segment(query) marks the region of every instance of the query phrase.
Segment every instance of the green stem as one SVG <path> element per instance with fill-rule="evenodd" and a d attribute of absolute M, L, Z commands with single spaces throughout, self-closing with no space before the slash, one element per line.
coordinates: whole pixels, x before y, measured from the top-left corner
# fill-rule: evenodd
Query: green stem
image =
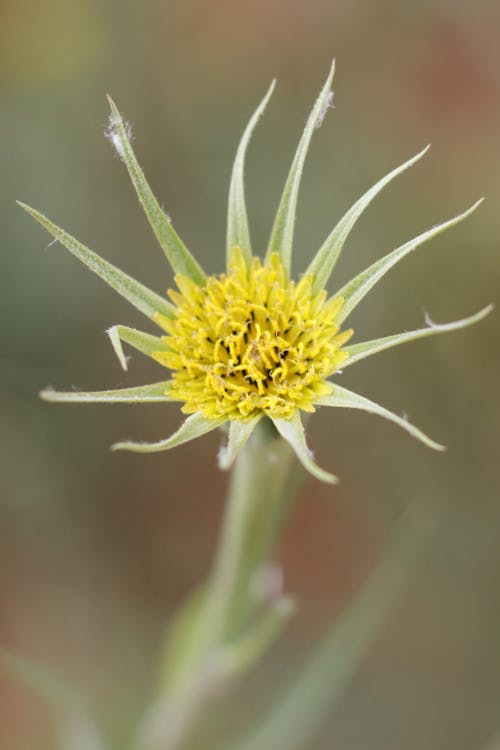
<path fill-rule="evenodd" d="M 223 654 L 237 645 L 240 639 L 250 638 L 249 643 L 254 643 L 252 627 L 263 628 L 257 616 L 264 603 L 255 593 L 254 581 L 256 576 L 270 560 L 276 539 L 297 488 L 291 484 L 293 453 L 268 420 L 261 420 L 237 458 L 231 478 L 219 544 L 211 574 L 203 591 L 197 591 L 180 614 L 177 631 L 183 638 L 176 637 L 169 648 L 166 669 L 168 673 L 165 688 L 150 712 L 141 730 L 138 746 L 141 750 L 179 750 L 199 724 L 209 702 L 217 695 L 220 682 L 228 679 Z M 245 657 L 242 661 L 248 669 L 261 653 L 258 648 L 251 660 Z M 269 638 L 257 638 L 256 642 L 268 643 Z M 184 633 L 189 630 L 189 636 L 184 640 Z"/>
<path fill-rule="evenodd" d="M 255 610 L 256 603 L 252 591 L 252 579 L 262 566 L 269 562 L 277 535 L 291 500 L 291 492 L 285 491 L 292 458 L 292 453 L 288 445 L 278 437 L 270 424 L 263 422 L 256 428 L 247 444 L 238 457 L 231 479 L 220 543 L 209 584 L 208 615 L 206 623 L 208 642 L 213 645 L 228 642 L 239 636 Z"/>

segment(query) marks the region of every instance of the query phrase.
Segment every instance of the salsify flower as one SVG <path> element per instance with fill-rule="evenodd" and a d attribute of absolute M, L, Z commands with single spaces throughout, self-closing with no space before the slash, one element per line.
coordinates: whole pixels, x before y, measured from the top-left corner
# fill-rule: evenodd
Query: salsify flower
<path fill-rule="evenodd" d="M 227 268 L 224 274 L 207 276 L 178 235 L 148 185 L 130 144 L 130 129 L 110 98 L 111 115 L 107 134 L 125 165 L 153 230 L 174 272 L 178 291 L 168 291 L 170 300 L 153 292 L 88 249 L 33 208 L 22 204 L 57 240 L 161 329 L 157 337 L 120 324 L 107 331 L 122 367 L 127 370 L 123 341 L 172 371 L 170 378 L 150 385 L 98 392 L 58 392 L 46 389 L 41 396 L 48 401 L 88 403 L 180 402 L 188 417 L 174 435 L 154 443 L 120 442 L 112 448 L 142 452 L 165 451 L 228 423 L 228 443 L 219 454 L 219 465 L 227 470 L 261 419 L 271 420 L 279 434 L 289 443 L 306 469 L 320 479 L 332 482 L 337 478 L 317 466 L 306 443 L 301 412 L 314 412 L 317 406 L 361 409 L 389 419 L 433 449 L 442 450 L 441 446 L 403 418 L 330 380 L 340 367 L 345 368 L 373 354 L 402 343 L 471 325 L 488 315 L 491 306 L 461 320 L 437 326 L 428 319 L 423 328 L 346 346 L 354 331 L 343 326 L 349 315 L 382 276 L 407 254 L 472 213 L 481 201 L 461 214 L 418 235 L 380 259 L 331 295 L 324 290 L 345 242 L 358 217 L 383 187 L 422 157 L 427 148 L 385 176 L 355 203 L 330 233 L 297 283 L 290 278 L 290 271 L 297 199 L 304 163 L 312 135 L 321 124 L 331 103 L 334 64 L 314 105 L 295 154 L 274 221 L 264 260 L 252 255 L 244 193 L 244 161 L 250 137 L 273 92 L 274 82 L 248 123 L 236 153 L 230 185 L 227 236 Z"/>

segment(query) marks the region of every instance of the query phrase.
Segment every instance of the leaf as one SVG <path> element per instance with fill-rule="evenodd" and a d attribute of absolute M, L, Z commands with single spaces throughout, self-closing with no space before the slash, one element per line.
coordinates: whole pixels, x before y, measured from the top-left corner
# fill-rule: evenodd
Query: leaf
<path fill-rule="evenodd" d="M 185 672 L 192 666 L 192 653 L 197 654 L 199 631 L 202 625 L 207 596 L 206 586 L 200 586 L 195 589 L 182 601 L 169 620 L 165 638 L 160 655 L 159 694 L 168 694 L 183 677 Z"/>
<path fill-rule="evenodd" d="M 138 163 L 131 145 L 125 124 L 121 115 L 112 99 L 108 96 L 111 112 L 110 124 L 108 130 L 108 136 L 113 142 L 126 166 L 134 187 L 154 233 L 174 272 L 187 276 L 200 285 L 204 284 L 206 279 L 205 273 L 174 230 L 169 219 L 160 206 L 145 178 L 143 171 Z"/>
<path fill-rule="evenodd" d="M 229 470 L 238 454 L 247 441 L 255 427 L 262 417 L 261 413 L 248 422 L 237 420 L 230 420 L 228 445 L 221 448 L 218 458 L 219 468 L 223 470 Z"/>
<path fill-rule="evenodd" d="M 319 467 L 313 460 L 312 453 L 307 446 L 305 437 L 304 428 L 298 410 L 291 419 L 271 418 L 277 430 L 293 449 L 297 457 L 306 470 L 321 481 L 332 483 L 337 483 L 338 479 L 332 474 L 327 472 Z"/>
<path fill-rule="evenodd" d="M 424 502 L 420 500 L 411 505 L 397 524 L 377 563 L 373 567 L 357 593 L 335 620 L 295 677 L 280 685 L 280 693 L 270 706 L 268 714 L 252 725 L 247 736 L 238 741 L 231 737 L 222 750 L 302 750 L 306 747 L 315 747 L 315 737 L 324 721 L 338 711 L 339 705 L 368 652 L 385 626 L 407 587 L 430 544 L 443 522 L 434 504 Z"/>
<path fill-rule="evenodd" d="M 362 410 L 378 415 L 388 420 L 393 422 L 405 430 L 414 437 L 429 447 L 435 450 L 441 451 L 445 450 L 445 447 L 434 441 L 404 418 L 400 417 L 372 401 L 351 391 L 334 384 L 334 391 L 331 395 L 320 397 L 315 403 L 319 405 L 344 408 L 350 408 Z"/>
<path fill-rule="evenodd" d="M 333 61 L 328 77 L 310 114 L 293 160 L 276 215 L 270 237 L 266 259 L 267 261 L 273 252 L 279 253 L 282 261 L 287 270 L 290 270 L 294 230 L 295 218 L 299 189 L 305 160 L 313 133 L 320 119 L 324 114 L 330 102 L 331 94 L 331 87 L 336 63 Z"/>
<path fill-rule="evenodd" d="M 379 181 L 358 200 L 347 212 L 332 231 L 316 254 L 306 271 L 306 274 L 312 274 L 314 278 L 312 289 L 312 294 L 317 294 L 325 287 L 342 250 L 343 246 L 355 223 L 371 202 L 388 183 L 415 163 L 428 151 L 430 145 L 415 156 L 393 170 Z"/>
<path fill-rule="evenodd" d="M 418 339 L 464 328 L 478 322 L 486 317 L 493 309 L 493 305 L 489 305 L 478 312 L 466 318 L 445 324 L 436 324 L 432 322 L 427 318 L 428 325 L 427 327 L 364 342 L 359 343 L 348 347 L 349 358 L 341 365 L 343 369 L 363 359 L 386 349 L 411 341 Z"/>
<path fill-rule="evenodd" d="M 46 389 L 41 392 L 40 396 L 43 400 L 51 402 L 96 403 L 146 403 L 171 402 L 176 400 L 169 396 L 167 392 L 172 381 L 164 381 L 158 383 L 130 388 L 126 388 L 115 390 L 109 390 L 90 392 L 81 392 L 77 391 L 67 392 L 60 392 L 50 389 Z"/>
<path fill-rule="evenodd" d="M 70 685 L 43 667 L 12 651 L 0 647 L 0 669 L 6 672 L 21 684 L 31 690 L 41 698 L 50 704 L 54 712 L 61 750 L 104 750 L 104 745 L 95 724 L 88 714 L 85 702 L 78 692 Z"/>
<path fill-rule="evenodd" d="M 141 312 L 154 321 L 159 313 L 172 319 L 174 308 L 168 301 L 150 290 L 130 276 L 103 259 L 56 225 L 41 213 L 23 203 L 17 203 L 43 226 L 67 249 L 97 275 Z"/>
<path fill-rule="evenodd" d="M 296 611 L 296 603 L 291 597 L 282 595 L 271 601 L 262 614 L 256 618 L 248 631 L 238 640 L 231 644 L 220 649 L 219 654 L 222 670 L 227 680 L 233 680 L 243 674 L 254 666 L 274 644 Z"/>
<path fill-rule="evenodd" d="M 18 681 L 31 689 L 40 696 L 53 702 L 73 707 L 81 702 L 81 698 L 73 687 L 64 682 L 60 677 L 54 675 L 44 668 L 19 654 L 0 646 L 0 667 Z"/>
<path fill-rule="evenodd" d="M 244 132 L 238 147 L 233 167 L 229 192 L 227 238 L 227 261 L 229 265 L 232 248 L 238 245 L 249 265 L 252 256 L 244 189 L 244 172 L 246 151 L 255 126 L 263 113 L 272 94 L 275 86 L 275 80 L 273 80 L 266 94 L 253 114 Z"/>
<path fill-rule="evenodd" d="M 111 450 L 123 450 L 142 453 L 158 452 L 172 448 L 194 439 L 215 429 L 228 420 L 224 417 L 217 419 L 208 419 L 199 413 L 195 413 L 187 418 L 178 430 L 173 435 L 166 439 L 153 443 L 124 441 L 115 444 L 111 446 Z"/>
<path fill-rule="evenodd" d="M 160 351 L 169 351 L 169 347 L 165 345 L 162 339 L 129 327 L 121 325 L 116 325 L 107 330 L 107 332 L 116 355 L 124 371 L 128 369 L 127 359 L 122 346 L 122 340 L 147 356 L 154 358 L 154 354 Z"/>
<path fill-rule="evenodd" d="M 396 249 L 372 265 L 345 285 L 334 296 L 344 298 L 344 304 L 336 319 L 336 323 L 340 325 L 382 276 L 400 260 L 418 247 L 464 219 L 474 212 L 484 199 L 481 199 L 463 213 L 445 222 L 430 229 Z"/>

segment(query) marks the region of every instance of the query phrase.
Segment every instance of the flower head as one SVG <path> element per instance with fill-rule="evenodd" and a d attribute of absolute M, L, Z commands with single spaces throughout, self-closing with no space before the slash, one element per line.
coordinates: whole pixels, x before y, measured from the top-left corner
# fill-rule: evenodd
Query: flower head
<path fill-rule="evenodd" d="M 264 260 L 252 255 L 245 201 L 243 177 L 245 156 L 250 137 L 274 89 L 274 82 L 249 122 L 237 150 L 230 186 L 227 237 L 227 272 L 208 277 L 179 237 L 152 192 L 137 161 L 130 142 L 130 129 L 111 100 L 111 122 L 106 134 L 124 162 L 152 228 L 174 272 L 178 291 L 169 290 L 170 301 L 150 290 L 97 255 L 35 210 L 21 203 L 58 241 L 162 329 L 158 337 L 119 324 L 107 331 L 122 367 L 127 368 L 122 342 L 126 342 L 171 371 L 170 379 L 150 385 L 100 392 L 41 392 L 45 400 L 72 402 L 182 402 L 182 411 L 189 415 L 175 435 L 155 443 L 118 443 L 113 448 L 147 452 L 169 449 L 229 422 L 229 443 L 218 459 L 222 468 L 228 468 L 260 419 L 270 419 L 308 471 L 327 482 L 337 479 L 316 465 L 306 443 L 300 412 L 313 412 L 317 405 L 361 409 L 388 418 L 433 449 L 443 448 L 407 421 L 375 403 L 329 380 L 335 372 L 375 353 L 404 342 L 464 327 L 480 320 L 490 312 L 490 306 L 467 318 L 443 325 L 429 323 L 416 330 L 346 346 L 354 331 L 343 326 L 347 317 L 381 277 L 401 259 L 428 240 L 467 217 L 481 201 L 463 213 L 423 233 L 382 257 L 331 296 L 324 290 L 346 240 L 358 217 L 385 185 L 421 158 L 427 149 L 390 172 L 358 200 L 331 231 L 298 282 L 291 279 L 290 274 L 296 207 L 304 162 L 314 130 L 321 125 L 332 102 L 331 84 L 334 72 L 333 65 L 307 122 L 283 190 Z"/>
<path fill-rule="evenodd" d="M 176 279 L 180 292 L 168 292 L 177 309 L 173 318 L 159 316 L 158 320 L 167 333 L 163 340 L 170 350 L 157 352 L 153 358 L 173 371 L 170 395 L 185 403 L 182 409 L 185 413 L 201 413 L 208 419 L 223 417 L 233 420 L 248 420 L 261 415 L 290 419 L 297 409 L 311 412 L 318 397 L 331 394 L 334 386 L 326 381 L 349 356 L 341 347 L 353 335 L 351 330 L 340 332 L 335 320 L 343 305 L 342 297 L 335 297 L 328 301 L 325 290 L 314 294 L 312 274 L 304 275 L 298 284 L 290 280 L 279 255 L 275 252 L 265 264 L 255 257 L 248 267 L 239 246 L 232 248 L 227 274 L 209 277 L 202 287 L 180 274 Z"/>

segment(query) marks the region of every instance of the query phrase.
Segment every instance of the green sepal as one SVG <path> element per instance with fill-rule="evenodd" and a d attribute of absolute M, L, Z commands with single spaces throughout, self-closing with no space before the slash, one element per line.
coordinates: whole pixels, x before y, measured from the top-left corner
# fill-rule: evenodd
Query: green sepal
<path fill-rule="evenodd" d="M 18 201 L 18 205 L 24 209 L 34 218 L 68 250 L 104 281 L 135 307 L 153 321 L 159 313 L 171 318 L 174 313 L 174 308 L 168 301 L 146 287 L 99 256 L 63 230 L 38 211 Z"/>
<path fill-rule="evenodd" d="M 427 317 L 427 327 L 384 337 L 352 345 L 347 347 L 349 358 L 341 365 L 343 369 L 361 360 L 386 349 L 411 341 L 426 337 L 461 329 L 479 322 L 492 312 L 494 305 L 489 305 L 478 312 L 468 317 L 445 324 L 437 324 L 433 322 Z"/>
<path fill-rule="evenodd" d="M 340 325 L 376 283 L 381 278 L 400 260 L 421 245 L 460 222 L 474 212 L 484 199 L 481 199 L 464 212 L 449 220 L 428 230 L 404 244 L 374 263 L 336 292 L 335 296 L 344 298 L 344 304 L 336 319 L 337 324 Z"/>
<path fill-rule="evenodd" d="M 412 158 L 396 168 L 386 175 L 369 190 L 351 207 L 334 228 L 318 251 L 307 269 L 305 274 L 312 274 L 314 278 L 312 289 L 312 294 L 317 294 L 325 287 L 342 250 L 344 244 L 357 220 L 372 201 L 383 188 L 397 176 L 406 170 L 426 154 L 431 145 L 428 146 Z"/>
<path fill-rule="evenodd" d="M 217 428 L 227 421 L 226 417 L 215 419 L 208 419 L 198 412 L 189 416 L 177 431 L 169 438 L 152 443 L 125 441 L 117 443 L 111 446 L 111 450 L 123 450 L 141 453 L 152 453 L 167 450 L 197 438 Z"/>
<path fill-rule="evenodd" d="M 445 450 L 444 446 L 436 442 L 405 419 L 393 413 L 385 408 L 370 400 L 351 391 L 341 387 L 334 383 L 334 392 L 330 395 L 321 397 L 317 400 L 316 404 L 324 406 L 359 409 L 382 417 L 393 422 L 430 448 L 439 451 Z"/>
<path fill-rule="evenodd" d="M 77 403 L 148 403 L 171 402 L 176 400 L 168 395 L 168 390 L 172 381 L 163 381 L 158 383 L 122 389 L 87 392 L 80 392 L 76 391 L 66 392 L 60 392 L 50 389 L 46 389 L 41 392 L 40 396 L 43 400 L 52 402 Z"/>
<path fill-rule="evenodd" d="M 299 411 L 297 411 L 291 419 L 275 418 L 271 419 L 280 434 L 289 444 L 293 449 L 298 459 L 306 470 L 321 481 L 337 484 L 338 480 L 336 476 L 320 468 L 314 461 L 311 452 L 306 443 L 305 434 Z"/>
<path fill-rule="evenodd" d="M 244 132 L 238 147 L 233 166 L 229 192 L 228 209 L 227 242 L 227 263 L 229 268 L 232 250 L 236 245 L 240 248 L 248 264 L 250 264 L 252 255 L 245 198 L 244 181 L 245 155 L 250 139 L 257 123 L 264 111 L 275 87 L 275 80 L 273 80 L 266 94 L 253 114 Z"/>
<path fill-rule="evenodd" d="M 279 254 L 286 269 L 290 271 L 296 211 L 299 189 L 305 160 L 313 133 L 321 122 L 328 107 L 331 96 L 331 86 L 335 69 L 335 61 L 333 61 L 326 81 L 313 107 L 305 127 L 291 166 L 273 225 L 267 251 L 266 260 L 275 252 Z"/>
<path fill-rule="evenodd" d="M 161 338 L 156 337 L 133 328 L 121 325 L 115 325 L 106 331 L 109 337 L 115 353 L 124 371 L 128 370 L 128 363 L 122 345 L 122 341 L 127 343 L 145 355 L 153 358 L 155 353 L 163 351 L 169 351 L 169 347 L 166 346 Z"/>
<path fill-rule="evenodd" d="M 229 429 L 228 444 L 220 449 L 218 456 L 218 460 L 219 468 L 223 470 L 229 470 L 231 467 L 239 452 L 244 446 L 263 414 L 259 414 L 251 420 L 246 422 L 239 420 L 231 420 Z"/>
<path fill-rule="evenodd" d="M 132 148 L 124 121 L 118 109 L 112 99 L 108 96 L 111 112 L 110 124 L 107 133 L 125 164 L 140 202 L 141 203 L 154 233 L 175 274 L 179 273 L 189 277 L 196 283 L 201 285 L 205 283 L 206 276 L 201 267 L 186 247 L 173 228 L 169 218 L 162 209 L 147 182 Z"/>

